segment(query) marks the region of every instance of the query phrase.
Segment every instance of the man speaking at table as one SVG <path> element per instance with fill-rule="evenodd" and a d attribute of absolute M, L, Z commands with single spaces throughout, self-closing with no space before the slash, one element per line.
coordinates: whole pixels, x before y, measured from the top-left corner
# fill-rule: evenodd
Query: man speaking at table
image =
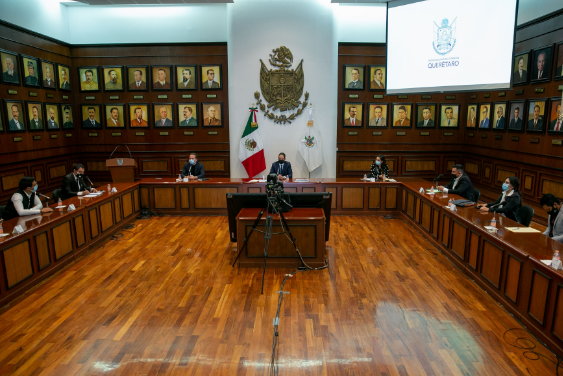
<path fill-rule="evenodd" d="M 183 167 L 181 174 L 182 178 L 188 177 L 188 179 L 204 179 L 204 166 L 198 162 L 197 154 L 192 152 L 189 156 L 189 161 Z"/>
<path fill-rule="evenodd" d="M 438 186 L 438 190 L 444 193 L 448 193 L 458 195 L 468 200 L 473 201 L 474 189 L 471 181 L 468 176 L 464 173 L 464 169 L 462 165 L 457 164 L 452 167 L 452 180 L 446 187 Z"/>
<path fill-rule="evenodd" d="M 280 153 L 278 156 L 278 161 L 273 163 L 269 173 L 272 174 L 274 173 L 277 174 L 279 179 L 284 179 L 285 176 L 289 179 L 293 178 L 292 177 L 292 170 L 290 162 L 288 162 L 284 159 L 286 158 L 285 153 Z"/>
<path fill-rule="evenodd" d="M 73 168 L 73 172 L 63 177 L 61 193 L 62 199 L 65 200 L 71 197 L 78 196 L 86 195 L 90 193 L 90 191 L 87 187 L 83 180 L 84 168 L 83 164 L 76 164 Z M 91 188 L 91 192 L 97 192 L 97 189 Z"/>

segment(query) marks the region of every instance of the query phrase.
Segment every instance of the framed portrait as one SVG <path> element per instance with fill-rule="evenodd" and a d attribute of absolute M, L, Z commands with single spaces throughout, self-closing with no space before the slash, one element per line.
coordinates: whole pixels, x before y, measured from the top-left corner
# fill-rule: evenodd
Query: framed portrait
<path fill-rule="evenodd" d="M 547 117 L 549 123 L 548 128 L 548 133 L 559 134 L 563 133 L 563 119 L 559 119 L 558 117 L 561 110 L 561 97 L 552 97 L 550 103 L 550 108 L 549 113 Z"/>
<path fill-rule="evenodd" d="M 58 78 L 58 86 L 59 90 L 69 91 L 71 90 L 70 77 L 70 69 L 68 66 L 61 64 L 57 64 Z"/>
<path fill-rule="evenodd" d="M 44 103 L 45 114 L 46 124 L 46 129 L 52 131 L 60 130 L 60 120 L 59 105 L 56 103 Z"/>
<path fill-rule="evenodd" d="M 526 131 L 529 133 L 543 133 L 545 127 L 547 107 L 547 98 L 543 98 L 539 99 L 530 99 L 528 102 L 527 118 L 528 118 L 527 122 Z"/>
<path fill-rule="evenodd" d="M 494 105 L 493 116 L 492 129 L 494 130 L 503 131 L 507 129 L 506 113 L 507 111 L 508 102 L 504 101 L 502 102 L 495 102 Z"/>
<path fill-rule="evenodd" d="M 125 104 L 121 103 L 112 103 L 108 104 L 104 104 L 105 115 L 104 119 L 105 119 L 106 130 L 107 129 L 125 128 L 126 120 Z"/>
<path fill-rule="evenodd" d="M 18 60 L 18 54 L 10 51 L 0 49 L 0 57 L 2 69 L 2 84 L 20 85 L 20 78 Z"/>
<path fill-rule="evenodd" d="M 171 82 L 173 82 L 173 76 L 172 65 L 166 66 L 151 66 L 151 74 L 152 90 L 158 91 L 169 90 L 173 90 Z"/>
<path fill-rule="evenodd" d="M 103 66 L 102 69 L 104 85 L 104 91 L 124 91 L 123 73 L 124 71 L 123 66 Z"/>
<path fill-rule="evenodd" d="M 57 85 L 56 76 L 55 64 L 52 62 L 44 60 L 40 60 L 41 70 L 41 84 L 42 88 L 56 90 Z"/>
<path fill-rule="evenodd" d="M 416 103 L 416 128 L 436 128 L 437 112 L 436 114 L 437 104 L 435 103 Z"/>
<path fill-rule="evenodd" d="M 0 132 L 2 132 L 2 134 L 5 130 L 4 124 L 3 111 L 0 105 Z"/>
<path fill-rule="evenodd" d="M 145 128 L 149 128 L 149 121 L 150 117 L 149 110 L 149 103 L 130 103 L 128 111 L 129 113 L 129 119 L 131 119 L 129 124 L 131 129 Z"/>
<path fill-rule="evenodd" d="M 529 72 L 530 54 L 530 50 L 514 55 L 513 64 L 513 69 L 512 80 L 513 86 L 528 84 L 529 80 Z"/>
<path fill-rule="evenodd" d="M 342 105 L 342 126 L 344 127 L 359 128 L 363 128 L 363 109 L 364 103 L 348 102 L 344 102 Z"/>
<path fill-rule="evenodd" d="M 491 128 L 490 119 L 491 108 L 492 104 L 490 102 L 486 102 L 484 103 L 480 103 L 479 106 L 479 128 L 483 130 L 488 130 Z"/>
<path fill-rule="evenodd" d="M 81 113 L 82 129 L 88 129 L 97 130 L 102 129 L 101 118 L 101 104 L 81 104 Z"/>
<path fill-rule="evenodd" d="M 388 103 L 368 103 L 368 122 L 369 120 L 368 127 L 387 128 L 388 126 L 388 111 L 389 107 Z"/>
<path fill-rule="evenodd" d="M 392 103 L 393 116 L 393 120 L 392 127 L 395 128 L 411 128 L 412 124 L 411 125 L 412 110 L 413 106 L 412 103 Z"/>
<path fill-rule="evenodd" d="M 176 90 L 197 90 L 197 65 L 175 65 L 176 75 Z"/>
<path fill-rule="evenodd" d="M 127 66 L 127 75 L 128 91 L 148 91 L 147 79 L 148 75 L 148 66 L 141 65 L 137 66 Z"/>
<path fill-rule="evenodd" d="M 78 67 L 78 73 L 80 84 L 80 92 L 94 92 L 99 91 L 99 66 L 87 66 L 85 67 Z"/>
<path fill-rule="evenodd" d="M 177 103 L 177 109 L 179 125 L 180 128 L 193 127 L 198 127 L 198 116 L 197 111 L 198 103 Z"/>
<path fill-rule="evenodd" d="M 40 87 L 39 71 L 38 66 L 38 59 L 33 57 L 24 55 L 20 55 L 21 61 L 21 70 L 23 73 L 23 82 L 24 86 L 33 87 Z"/>
<path fill-rule="evenodd" d="M 43 114 L 43 105 L 41 102 L 33 101 L 26 101 L 25 105 L 27 112 L 27 129 L 30 131 L 45 131 L 45 124 Z"/>
<path fill-rule="evenodd" d="M 208 102 L 206 103 L 201 103 L 201 115 L 200 115 L 203 119 L 203 127 L 223 127 L 223 119 L 222 102 Z"/>
<path fill-rule="evenodd" d="M 520 132 L 524 130 L 524 125 L 526 122 L 526 115 L 527 113 L 525 105 L 525 100 L 518 100 L 516 101 L 511 101 L 510 104 L 507 116 L 509 120 L 508 131 L 513 132 Z"/>
<path fill-rule="evenodd" d="M 459 128 L 460 105 L 455 103 L 451 104 L 447 103 L 442 103 L 444 104 L 440 104 L 440 128 Z"/>
<path fill-rule="evenodd" d="M 154 117 L 153 119 L 155 128 L 170 128 L 174 127 L 174 118 L 173 103 L 153 103 L 153 111 Z"/>
<path fill-rule="evenodd" d="M 563 78 L 563 41 L 558 43 L 556 47 L 555 68 L 554 79 L 557 80 L 562 80 Z"/>
<path fill-rule="evenodd" d="M 549 81 L 551 78 L 552 65 L 553 57 L 553 45 L 547 45 L 533 50 L 531 62 L 531 73 L 530 82 L 536 82 Z"/>
<path fill-rule="evenodd" d="M 365 65 L 343 65 L 343 90 L 364 90 L 365 72 Z"/>
<path fill-rule="evenodd" d="M 61 127 L 64 129 L 74 129 L 74 123 L 73 110 L 72 105 L 62 103 L 64 104 L 60 104 L 61 113 L 63 126 Z"/>
<path fill-rule="evenodd" d="M 5 98 L 3 108 L 5 112 L 6 116 L 6 125 L 8 132 L 26 132 L 26 119 L 25 115 L 23 102 L 20 100 L 6 100 Z"/>
<path fill-rule="evenodd" d="M 206 90 L 222 90 L 222 68 L 221 64 L 215 64 L 213 65 L 200 65 L 201 79 L 201 89 Z"/>
<path fill-rule="evenodd" d="M 386 74 L 386 67 L 383 65 L 369 65 L 369 76 L 368 78 L 370 82 L 368 90 L 372 91 L 381 90 L 385 90 Z"/>
<path fill-rule="evenodd" d="M 476 104 L 468 104 L 467 107 L 467 114 L 466 127 L 469 128 L 475 128 L 478 124 L 478 105 Z"/>

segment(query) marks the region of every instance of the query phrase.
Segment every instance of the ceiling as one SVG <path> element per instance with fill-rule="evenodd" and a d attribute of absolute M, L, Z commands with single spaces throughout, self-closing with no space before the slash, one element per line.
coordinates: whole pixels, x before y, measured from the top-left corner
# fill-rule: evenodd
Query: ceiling
<path fill-rule="evenodd" d="M 206 4 L 229 3 L 233 3 L 233 0 L 74 0 L 74 1 L 90 5 L 106 5 L 104 6 L 113 5 L 156 5 L 191 4 Z"/>

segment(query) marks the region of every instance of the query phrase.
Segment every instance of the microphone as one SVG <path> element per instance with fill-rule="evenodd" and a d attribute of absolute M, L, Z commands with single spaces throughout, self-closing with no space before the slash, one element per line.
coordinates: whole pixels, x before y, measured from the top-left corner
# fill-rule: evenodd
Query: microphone
<path fill-rule="evenodd" d="M 36 196 L 37 195 L 48 200 L 52 199 L 51 198 L 40 193 L 36 192 Z"/>
<path fill-rule="evenodd" d="M 110 155 L 109 159 L 110 158 L 111 160 L 111 158 L 115 152 L 121 145 L 121 144 L 117 146 Z"/>
<path fill-rule="evenodd" d="M 92 187 L 93 185 L 93 183 L 88 176 L 84 176 L 89 182 Z"/>
<path fill-rule="evenodd" d="M 129 153 L 131 160 L 132 158 L 132 156 L 130 151 L 126 143 L 125 145 Z"/>

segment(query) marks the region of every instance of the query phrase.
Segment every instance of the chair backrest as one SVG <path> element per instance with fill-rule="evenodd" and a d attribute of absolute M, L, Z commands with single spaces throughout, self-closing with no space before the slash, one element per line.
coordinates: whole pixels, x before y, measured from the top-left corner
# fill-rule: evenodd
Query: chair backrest
<path fill-rule="evenodd" d="M 0 220 L 2 217 L 3 211 L 4 211 L 6 207 L 7 206 L 4 205 L 0 206 Z"/>
<path fill-rule="evenodd" d="M 57 189 L 55 190 L 54 190 L 52 195 L 54 200 L 56 204 L 57 203 L 59 198 L 63 199 L 62 198 L 62 189 Z"/>
<path fill-rule="evenodd" d="M 477 203 L 480 197 L 480 192 L 479 190 L 474 188 L 474 194 L 473 198 L 475 198 L 472 200 L 476 203 Z"/>
<path fill-rule="evenodd" d="M 534 212 L 533 208 L 527 205 L 522 205 L 520 209 L 519 208 L 519 213 L 521 224 L 528 227 L 530 224 L 534 214 Z"/>

